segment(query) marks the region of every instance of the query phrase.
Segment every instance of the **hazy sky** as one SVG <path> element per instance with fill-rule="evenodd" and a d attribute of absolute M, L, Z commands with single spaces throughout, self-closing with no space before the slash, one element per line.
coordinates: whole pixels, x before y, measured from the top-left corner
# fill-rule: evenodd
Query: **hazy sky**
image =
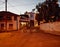
<path fill-rule="evenodd" d="M 40 3 L 46 1 L 44 0 L 8 0 L 8 11 L 10 11 L 17 14 L 24 13 L 26 11 L 30 11 L 28 12 L 32 11 L 33 7 L 34 9 L 37 3 L 38 5 L 39 1 Z M 6 9 L 5 8 L 5 0 L 0 0 L 0 11 L 4 10 L 3 11 Z"/>

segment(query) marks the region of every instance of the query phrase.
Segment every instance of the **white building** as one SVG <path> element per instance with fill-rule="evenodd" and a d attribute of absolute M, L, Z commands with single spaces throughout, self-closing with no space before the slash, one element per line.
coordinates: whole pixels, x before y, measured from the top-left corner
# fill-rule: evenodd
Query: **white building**
<path fill-rule="evenodd" d="M 36 17 L 36 13 L 32 12 L 26 12 L 25 14 L 29 16 L 29 21 L 32 20 L 34 20 L 34 27 L 36 23 L 35 15 Z"/>

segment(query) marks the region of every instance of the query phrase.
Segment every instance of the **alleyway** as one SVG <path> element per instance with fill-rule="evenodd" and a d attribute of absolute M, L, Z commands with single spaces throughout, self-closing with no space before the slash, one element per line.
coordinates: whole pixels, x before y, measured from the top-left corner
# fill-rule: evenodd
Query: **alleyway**
<path fill-rule="evenodd" d="M 0 33 L 0 47 L 60 47 L 60 36 L 53 35 L 44 33 L 40 31 L 39 33 L 27 33 L 29 32 L 25 33 L 24 33 L 20 31 L 16 31 L 12 32 Z"/>

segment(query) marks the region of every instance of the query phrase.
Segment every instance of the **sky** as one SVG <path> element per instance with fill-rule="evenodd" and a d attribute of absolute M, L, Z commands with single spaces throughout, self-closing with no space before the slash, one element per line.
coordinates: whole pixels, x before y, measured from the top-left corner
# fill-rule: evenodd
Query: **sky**
<path fill-rule="evenodd" d="M 46 0 L 8 0 L 8 8 L 7 6 L 8 9 L 7 10 L 14 13 L 18 14 L 22 14 L 27 11 L 29 12 L 33 11 L 31 10 L 34 9 L 38 3 L 41 3 L 45 1 Z M 5 11 L 5 0 L 0 0 L 0 11 Z"/>

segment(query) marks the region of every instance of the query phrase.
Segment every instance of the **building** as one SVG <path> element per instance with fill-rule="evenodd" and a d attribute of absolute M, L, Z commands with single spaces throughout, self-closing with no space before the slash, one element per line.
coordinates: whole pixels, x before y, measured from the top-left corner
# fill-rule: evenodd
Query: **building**
<path fill-rule="evenodd" d="M 20 23 L 19 25 L 20 16 L 16 14 L 6 11 L 0 11 L 0 31 L 6 31 L 19 30 L 20 28 Z"/>
<path fill-rule="evenodd" d="M 20 25 L 23 26 L 27 26 L 25 25 L 29 24 L 29 16 L 25 14 L 20 14 Z"/>
<path fill-rule="evenodd" d="M 36 25 L 36 21 L 35 16 L 36 18 L 36 13 L 34 12 L 25 12 L 25 14 L 29 16 L 29 23 L 31 19 L 32 20 L 34 21 L 34 27 Z"/>

